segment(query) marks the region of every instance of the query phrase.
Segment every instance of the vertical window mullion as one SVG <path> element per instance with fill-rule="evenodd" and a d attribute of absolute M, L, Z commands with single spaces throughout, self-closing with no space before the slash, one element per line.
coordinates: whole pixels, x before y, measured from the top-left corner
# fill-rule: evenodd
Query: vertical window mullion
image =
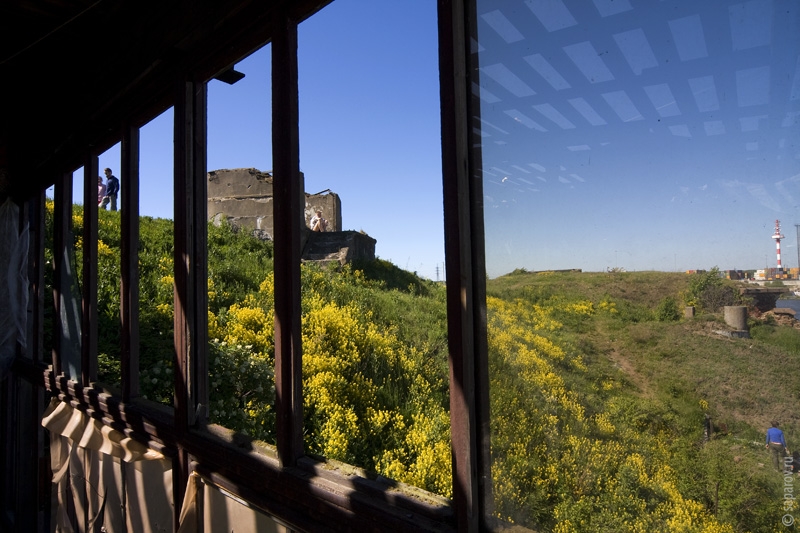
<path fill-rule="evenodd" d="M 191 380 L 190 384 L 191 400 L 190 423 L 194 425 L 206 423 L 209 402 L 208 381 L 208 247 L 207 240 L 208 217 L 207 194 L 207 82 L 193 84 L 193 118 L 192 170 L 190 178 L 192 182 L 192 240 L 194 263 L 193 288 L 193 318 L 194 328 L 191 345 L 189 365 Z"/>
<path fill-rule="evenodd" d="M 44 254 L 46 226 L 45 221 L 45 190 L 40 193 L 29 201 L 29 219 L 30 237 L 29 260 L 30 266 L 29 270 L 31 290 L 32 325 L 28 342 L 28 353 L 34 362 L 39 361 L 40 356 L 43 356 L 44 328 L 44 271 L 45 265 Z"/>
<path fill-rule="evenodd" d="M 275 349 L 276 423 L 278 455 L 282 466 L 292 466 L 303 454 L 303 440 L 302 435 L 303 417 L 301 364 L 302 360 L 300 294 L 300 247 L 301 225 L 304 221 L 303 206 L 303 193 L 299 168 L 297 24 L 284 10 L 277 14 L 272 46 L 272 138 L 274 187 L 275 267 Z"/>
<path fill-rule="evenodd" d="M 189 179 L 192 143 L 191 135 L 192 105 L 191 91 L 193 84 L 180 79 L 177 84 L 174 111 L 174 287 L 173 313 L 174 317 L 174 348 L 173 365 L 174 387 L 174 423 L 179 442 L 187 434 L 189 414 L 188 356 L 190 339 L 191 313 L 191 303 L 189 299 L 191 292 L 190 270 L 191 226 L 188 219 L 191 199 L 189 187 Z M 178 455 L 173 462 L 173 493 L 175 503 L 183 500 L 188 474 L 189 463 L 186 451 L 178 444 Z M 175 505 L 174 521 L 177 525 L 179 518 L 177 510 L 180 505 Z"/>
<path fill-rule="evenodd" d="M 81 380 L 83 387 L 87 386 L 97 378 L 97 350 L 98 346 L 97 305 L 97 270 L 98 207 L 96 190 L 99 173 L 99 164 L 97 155 L 91 154 L 86 157 L 84 165 L 84 196 L 82 248 L 83 252 L 82 287 L 81 356 Z"/>
<path fill-rule="evenodd" d="M 479 531 L 491 500 L 488 361 L 485 313 L 485 282 L 482 199 L 479 180 L 473 179 L 476 162 L 472 158 L 470 135 L 470 119 L 474 114 L 470 100 L 470 69 L 468 63 L 470 24 L 474 24 L 474 2 L 470 0 L 439 0 L 440 89 L 442 130 L 442 151 L 448 322 L 448 340 L 450 356 L 450 407 L 453 461 L 453 490 L 456 518 L 459 531 Z"/>
<path fill-rule="evenodd" d="M 179 438 L 177 465 L 173 478 L 173 494 L 176 502 L 182 501 L 189 474 L 189 456 L 181 444 L 191 426 L 206 419 L 203 407 L 208 405 L 207 378 L 207 247 L 206 163 L 207 88 L 205 83 L 186 79 L 177 83 L 174 113 L 174 143 L 175 147 L 174 166 L 174 281 L 175 285 L 174 316 L 174 373 L 175 378 L 174 405 L 175 428 Z M 176 504 L 175 523 L 178 523 L 180 506 Z"/>
<path fill-rule="evenodd" d="M 139 395 L 139 271 L 138 262 L 139 220 L 139 128 L 131 125 L 125 125 L 121 145 L 121 284 L 120 304 L 121 334 L 121 363 L 122 401 L 127 402 Z"/>
<path fill-rule="evenodd" d="M 72 173 L 66 173 L 59 176 L 55 183 L 54 194 L 53 235 L 53 296 L 54 302 L 52 356 L 53 373 L 57 376 L 69 368 L 68 360 L 70 347 L 65 344 L 65 332 L 69 330 L 69 326 L 66 322 L 67 310 L 67 304 L 65 300 L 69 294 L 66 285 L 70 283 L 70 279 L 65 279 L 68 259 L 70 255 L 67 247 L 72 245 L 68 241 L 71 226 L 72 200 Z"/>

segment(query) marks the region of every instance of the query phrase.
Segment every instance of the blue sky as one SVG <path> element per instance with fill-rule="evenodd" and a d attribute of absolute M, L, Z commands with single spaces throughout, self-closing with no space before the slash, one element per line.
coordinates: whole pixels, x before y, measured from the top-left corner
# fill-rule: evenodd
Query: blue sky
<path fill-rule="evenodd" d="M 746 269 L 777 265 L 773 226 L 779 218 L 783 227 L 782 266 L 797 267 L 796 223 L 800 222 L 800 4 L 794 0 L 705 1 L 569 0 L 479 0 L 480 91 L 488 271 L 491 277 L 507 272 L 512 265 L 533 270 L 577 268 L 595 271 L 617 266 L 629 270 Z"/>
<path fill-rule="evenodd" d="M 340 195 L 344 230 L 362 230 L 377 240 L 376 255 L 431 279 L 444 279 L 443 227 L 436 3 L 429 0 L 383 0 L 379 2 L 338 0 L 298 27 L 300 134 L 300 167 L 304 174 L 306 192 L 313 193 L 328 189 Z M 239 62 L 235 68 L 247 76 L 233 86 L 214 81 L 209 84 L 208 170 L 249 167 L 271 170 L 270 45 Z M 141 214 L 172 218 L 172 113 L 171 109 L 141 129 Z M 114 147 L 100 157 L 100 168 L 110 167 L 119 175 L 119 146 Z M 81 175 L 76 174 L 76 201 L 82 202 Z"/>
<path fill-rule="evenodd" d="M 700 3 L 677 0 L 479 0 L 478 23 L 481 117 L 473 120 L 483 154 L 487 271 L 491 278 L 521 267 L 530 270 L 577 268 L 598 272 L 614 266 L 631 270 L 741 269 L 775 267 L 774 223 L 779 218 L 783 229 L 783 266 L 797 267 L 796 228 L 800 213 L 800 5 L 794 0 L 711 0 Z M 436 3 L 431 0 L 337 0 L 299 27 L 300 163 L 308 193 L 330 189 L 341 197 L 344 229 L 362 230 L 377 240 L 376 255 L 432 279 L 443 279 L 443 241 L 436 21 Z M 236 64 L 246 77 L 232 87 L 213 80 L 209 86 L 209 170 L 244 167 L 271 170 L 270 97 L 270 46 Z M 172 116 L 170 110 L 142 129 L 142 215 L 172 216 Z M 118 147 L 101 156 L 100 167 L 120 168 Z"/>

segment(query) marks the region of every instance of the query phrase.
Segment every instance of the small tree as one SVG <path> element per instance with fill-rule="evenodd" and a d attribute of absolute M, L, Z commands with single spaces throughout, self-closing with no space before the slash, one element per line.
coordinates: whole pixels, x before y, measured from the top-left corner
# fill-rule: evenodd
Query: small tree
<path fill-rule="evenodd" d="M 685 298 L 686 305 L 698 307 L 703 310 L 710 312 L 716 312 L 722 307 L 728 305 L 734 305 L 738 303 L 738 295 L 734 287 L 724 281 L 717 266 L 707 272 L 694 274 L 690 282 Z"/>
<path fill-rule="evenodd" d="M 678 321 L 681 317 L 681 313 L 677 301 L 672 296 L 668 296 L 662 299 L 657 308 L 656 315 L 657 320 L 663 322 Z"/>

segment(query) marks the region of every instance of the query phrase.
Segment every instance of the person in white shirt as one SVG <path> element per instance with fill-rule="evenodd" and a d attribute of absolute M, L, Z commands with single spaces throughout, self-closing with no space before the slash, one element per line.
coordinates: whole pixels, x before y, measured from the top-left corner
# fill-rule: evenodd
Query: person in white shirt
<path fill-rule="evenodd" d="M 315 215 L 311 218 L 310 223 L 310 227 L 312 231 L 319 232 L 323 232 L 327 231 L 328 223 L 326 219 L 322 217 L 322 212 L 318 210 Z"/>

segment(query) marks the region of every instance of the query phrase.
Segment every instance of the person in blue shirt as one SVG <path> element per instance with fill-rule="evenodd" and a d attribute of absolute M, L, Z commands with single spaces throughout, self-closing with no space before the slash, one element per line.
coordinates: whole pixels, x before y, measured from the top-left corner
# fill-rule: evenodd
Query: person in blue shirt
<path fill-rule="evenodd" d="M 104 197 L 100 205 L 103 210 L 110 202 L 110 207 L 111 211 L 117 211 L 117 200 L 120 187 L 118 178 L 113 175 L 110 168 L 105 168 L 104 172 L 105 172 L 107 179 L 107 189 Z"/>
<path fill-rule="evenodd" d="M 782 472 L 783 469 L 783 460 L 788 450 L 783 432 L 778 427 L 778 422 L 773 421 L 770 428 L 766 431 L 766 448 L 771 451 L 775 468 Z"/>

